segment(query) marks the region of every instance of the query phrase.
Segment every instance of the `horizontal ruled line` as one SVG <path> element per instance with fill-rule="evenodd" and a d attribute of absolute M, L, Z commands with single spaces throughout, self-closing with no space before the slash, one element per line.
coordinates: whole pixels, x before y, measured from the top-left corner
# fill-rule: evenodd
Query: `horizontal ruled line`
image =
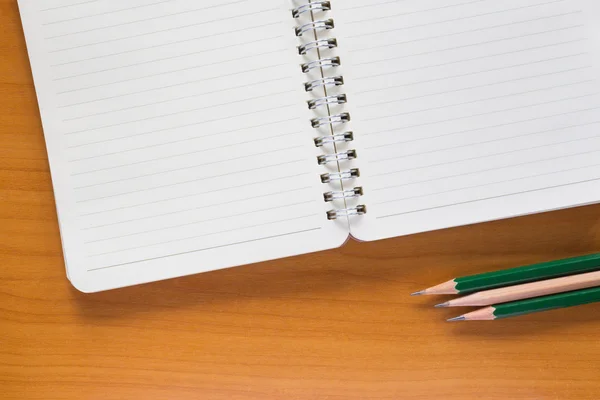
<path fill-rule="evenodd" d="M 488 112 L 470 115 L 466 116 L 431 122 L 407 126 L 394 128 L 386 131 L 376 132 L 371 132 L 363 134 L 365 136 L 369 135 L 373 135 L 383 133 L 388 133 L 401 130 L 412 128 L 432 125 L 449 122 L 455 121 L 488 115 L 492 115 L 501 112 L 510 111 L 543 105 L 555 103 L 568 100 L 572 100 L 596 95 L 599 93 L 592 93 L 583 95 L 571 97 L 557 99 L 550 101 L 536 103 L 509 108 L 496 110 Z"/>
<path fill-rule="evenodd" d="M 413 1 L 411 0 L 389 0 L 384 2 L 376 3 L 370 2 L 366 5 L 362 4 L 358 6 L 346 7 L 341 10 L 337 10 L 336 8 L 336 13 L 339 12 L 343 12 L 347 10 L 352 10 L 375 7 L 389 4 L 405 2 L 406 1 Z"/>
<path fill-rule="evenodd" d="M 464 74 L 459 74 L 438 78 L 420 81 L 416 81 L 398 85 L 389 85 L 383 88 L 375 88 L 357 92 L 360 94 L 384 90 L 395 89 L 401 87 L 416 85 L 420 84 L 444 81 L 449 79 L 467 77 L 484 73 L 500 71 L 508 69 L 533 65 L 537 64 L 580 56 L 589 54 L 585 52 L 572 54 L 550 58 L 523 63 L 510 65 L 505 67 L 495 68 L 477 71 Z"/>
<path fill-rule="evenodd" d="M 446 148 L 433 150 L 422 152 L 401 155 L 402 158 L 408 157 L 417 156 L 450 150 L 454 150 L 477 145 L 486 144 L 508 140 L 515 139 L 542 134 L 550 132 L 556 132 L 575 128 L 600 124 L 600 121 L 595 121 L 589 123 L 577 124 L 564 127 L 545 130 L 511 136 L 479 142 L 469 142 L 468 144 Z M 407 171 L 405 170 L 399 170 L 397 171 L 391 171 L 376 175 L 379 176 L 393 174 Z M 388 161 L 397 159 L 397 157 L 390 158 L 372 161 L 374 163 Z"/>
<path fill-rule="evenodd" d="M 187 184 L 191 183 L 200 182 L 204 180 L 219 178 L 245 172 L 249 172 L 266 168 L 299 162 L 304 160 L 287 161 L 278 165 L 272 165 L 264 167 L 260 167 L 253 169 L 247 169 L 240 171 L 208 177 L 198 178 L 190 180 L 152 187 L 133 191 L 125 192 L 99 197 L 85 199 L 76 201 L 76 203 L 88 203 L 94 201 L 103 200 L 137 193 L 144 192 Z M 234 187 L 250 186 L 255 184 L 271 182 L 269 180 L 255 183 L 241 184 Z M 220 191 L 235 188 L 230 186 L 230 188 L 220 189 L 215 191 Z M 274 178 L 272 181 L 279 180 L 283 178 Z M 297 174 L 299 176 L 305 174 Z M 286 178 L 292 177 L 290 176 Z"/>
<path fill-rule="evenodd" d="M 206 163 L 190 165 L 183 167 L 155 172 L 126 178 L 122 178 L 114 180 L 74 187 L 75 190 L 87 189 L 93 187 L 103 186 L 109 184 L 117 183 L 169 173 L 188 170 L 206 166 L 249 158 L 257 156 L 290 150 L 299 148 L 304 146 L 294 146 L 296 147 L 291 147 L 280 149 L 271 150 L 266 152 L 256 153 L 243 156 Z M 133 165 L 137 165 L 159 161 L 172 158 L 180 157 L 188 155 L 201 153 L 204 151 L 202 150 L 170 156 L 136 162 L 129 164 L 123 164 L 113 167 L 113 169 L 127 167 Z M 264 169 L 264 167 L 259 167 L 259 169 Z"/>
<path fill-rule="evenodd" d="M 581 167 L 572 168 L 544 173 L 525 176 L 506 180 L 496 181 L 478 185 L 466 186 L 443 191 L 426 194 L 421 195 L 390 200 L 378 203 L 376 204 L 385 204 L 398 202 L 406 200 L 410 200 L 429 197 L 470 189 L 474 189 L 484 187 L 519 181 L 546 176 L 556 175 L 561 173 L 581 170 L 600 166 L 600 164 L 592 164 Z"/>
<path fill-rule="evenodd" d="M 287 80 L 291 77 L 284 77 L 282 78 L 274 78 L 264 81 L 231 87 L 226 87 L 211 91 L 199 93 L 158 101 L 130 106 L 91 114 L 84 115 L 74 118 L 65 119 L 64 121 L 70 121 L 83 118 L 110 114 L 123 111 L 158 105 L 159 104 L 163 104 L 181 100 L 195 98 L 217 93 L 222 93 L 229 90 L 238 90 L 240 89 L 280 81 Z"/>
<path fill-rule="evenodd" d="M 222 93 L 223 91 L 234 90 L 250 87 L 283 80 L 290 79 L 290 77 L 283 77 L 281 78 L 273 78 L 268 80 L 230 87 L 226 87 L 206 92 L 197 93 L 190 95 L 168 99 L 156 102 L 146 103 L 118 109 L 109 110 L 109 111 L 90 114 L 81 117 L 95 116 L 109 114 L 115 112 L 123 111 L 138 108 L 180 100 L 190 98 L 213 94 L 218 93 Z M 58 108 L 66 108 L 95 102 L 105 100 L 113 99 L 123 97 L 119 95 L 108 97 L 100 99 L 65 105 Z M 65 121 L 73 120 L 71 119 L 66 119 Z"/>
<path fill-rule="evenodd" d="M 289 93 L 289 90 L 256 97 L 222 103 L 214 105 L 183 110 L 166 114 L 159 114 L 139 119 L 126 121 L 118 123 L 99 126 L 76 131 L 65 132 L 64 135 L 71 135 L 83 133 L 87 133 L 104 129 L 135 123 L 148 121 L 171 116 L 183 114 L 185 113 L 199 111 L 232 104 L 238 104 L 244 102 L 256 100 L 268 97 L 281 95 Z M 294 104 L 287 104 L 278 108 L 290 107 Z M 233 117 L 242 115 L 243 114 L 238 114 Z"/>
<path fill-rule="evenodd" d="M 154 31 L 112 39 L 94 42 L 86 44 L 49 51 L 49 53 L 57 53 L 101 44 L 112 43 L 119 41 L 142 37 L 159 33 L 164 33 L 186 28 L 193 27 L 200 23 L 193 23 L 195 24 L 181 25 L 171 28 Z M 131 52 L 139 51 L 177 44 L 184 43 L 190 41 L 215 37 L 225 35 L 231 33 L 238 33 L 253 29 L 268 27 L 273 25 L 280 24 L 279 22 L 275 23 L 271 23 L 221 32 L 213 33 L 208 35 L 193 37 L 178 41 L 175 41 L 163 44 L 150 46 L 133 50 Z M 91 60 L 98 58 L 104 58 L 104 55 L 87 59 L 73 60 L 74 61 L 51 65 L 54 67 L 65 65 L 72 63 L 81 62 Z M 119 55 L 129 52 L 119 52 L 106 55 L 107 56 Z"/>
<path fill-rule="evenodd" d="M 586 38 L 581 38 L 572 40 L 542 45 L 523 49 L 514 50 L 507 52 L 497 53 L 476 57 L 463 59 L 442 63 L 425 65 L 417 67 L 390 72 L 377 74 L 372 74 L 361 76 L 356 76 L 355 79 L 359 79 L 379 77 L 398 74 L 407 72 L 418 71 L 429 68 L 443 67 L 445 66 L 467 62 L 481 60 L 496 57 L 515 54 L 552 47 L 581 42 L 588 39 Z"/>
<path fill-rule="evenodd" d="M 600 107 L 593 107 L 586 109 L 582 109 L 564 113 L 552 114 L 539 117 L 516 121 L 508 123 L 486 126 L 479 128 L 465 130 L 454 132 L 446 133 L 438 135 L 409 140 L 405 141 L 400 141 L 382 145 L 377 146 L 369 148 L 370 149 L 398 145 L 426 140 L 455 135 L 464 133 L 480 131 L 482 130 L 508 126 L 529 122 L 552 118 L 561 116 L 574 114 L 582 112 L 592 111 L 600 109 Z"/>
<path fill-rule="evenodd" d="M 566 1 L 564 0 L 554 0 L 547 2 L 529 5 L 483 13 L 455 18 L 444 20 L 436 21 L 424 24 L 399 28 L 390 30 L 371 32 L 359 35 L 350 36 L 350 38 L 355 37 L 359 37 L 392 32 L 426 26 L 442 24 L 443 23 L 460 21 L 468 19 L 484 17 L 484 16 L 495 15 L 507 12 L 514 11 L 556 3 Z M 376 17 L 378 21 L 389 18 L 394 18 L 400 16 L 432 11 L 460 6 L 479 2 L 490 1 L 488 0 L 476 0 L 472 1 L 449 5 L 432 9 L 421 10 L 405 13 L 395 14 Z M 352 23 L 359 23 L 365 21 L 353 21 Z M 576 12 L 582 12 L 580 10 Z"/>
<path fill-rule="evenodd" d="M 226 233 L 259 227 L 271 225 L 284 222 L 287 222 L 300 219 L 312 218 L 317 216 L 317 214 L 310 214 L 291 218 L 273 221 L 241 227 L 237 227 L 232 229 L 217 231 L 199 235 L 190 236 L 173 240 L 165 241 L 161 242 L 157 242 L 150 244 L 115 250 L 108 252 L 92 254 L 90 257 L 95 257 L 102 256 L 110 254 L 120 253 L 128 251 L 160 245 L 175 243 L 187 240 L 196 239 L 203 237 L 212 236 L 217 234 Z"/>
<path fill-rule="evenodd" d="M 411 111 L 410 112 L 389 114 L 376 117 L 368 118 L 364 119 L 365 122 L 374 120 L 378 120 L 408 115 L 430 111 L 471 104 L 500 99 L 527 94 L 567 87 L 589 83 L 595 81 L 590 79 L 591 80 L 578 81 L 560 85 L 555 85 L 547 87 L 535 89 L 519 92 L 515 92 L 503 95 L 478 99 L 465 102 L 449 104 L 446 105 Z"/>
<path fill-rule="evenodd" d="M 456 89 L 439 92 L 429 93 L 429 94 L 396 99 L 392 99 L 375 103 L 370 103 L 360 106 L 365 108 L 406 101 L 411 100 L 420 99 L 428 97 L 442 95 L 475 89 L 510 83 L 555 75 L 591 68 L 591 65 L 581 67 L 573 68 L 542 74 L 538 74 L 506 80 L 493 82 L 480 85 L 460 87 Z M 388 145 L 378 145 L 380 146 L 366 147 L 369 148 L 383 147 Z"/>
<path fill-rule="evenodd" d="M 274 239 L 279 237 L 283 237 L 320 230 L 322 228 L 320 227 L 297 231 L 276 235 L 269 236 L 258 238 L 242 241 L 234 242 L 217 246 L 208 247 L 184 252 L 170 254 L 168 255 L 150 258 L 124 263 L 110 265 L 92 269 L 88 269 L 88 272 L 96 271 L 118 267 L 135 264 L 143 262 L 151 261 L 168 258 L 181 255 L 192 254 L 198 252 L 223 248 L 236 245 L 258 242 L 264 240 Z"/>
<path fill-rule="evenodd" d="M 172 132 L 177 129 L 218 121 L 222 118 L 212 120 L 205 120 L 194 123 L 175 126 L 153 131 L 137 133 L 132 135 L 107 139 L 70 146 L 67 148 L 75 148 L 94 145 L 116 141 L 129 139 L 135 137 L 143 136 L 168 130 Z M 176 143 L 200 139 L 212 136 L 230 134 L 244 130 L 263 127 L 270 126 L 286 122 L 289 122 L 289 119 L 285 119 L 252 126 L 248 126 L 228 131 L 217 132 L 205 135 L 186 138 L 170 142 L 171 143 Z M 72 176 L 90 173 L 91 172 L 83 172 L 72 174 Z M 273 108 L 262 110 L 255 112 L 258 113 L 268 111 Z M 248 113 L 246 114 L 237 114 L 236 116 L 242 116 L 252 114 Z M 229 118 L 233 118 L 235 116 L 230 116 Z M 90 171 L 95 172 L 97 171 Z"/>
<path fill-rule="evenodd" d="M 124 26 L 141 22 L 154 21 L 158 19 L 168 18 L 170 17 L 204 11 L 209 8 L 221 7 L 239 3 L 246 2 L 249 0 L 238 0 L 233 2 L 202 8 L 161 15 L 154 17 L 130 21 L 117 24 L 73 32 L 47 37 L 44 39 L 53 39 L 86 33 L 118 27 Z M 265 10 L 261 10 L 256 12 L 239 15 L 230 16 L 212 20 L 204 21 L 198 24 L 199 25 L 242 17 L 277 10 L 275 9 L 269 9 Z"/>
<path fill-rule="evenodd" d="M 204 53 L 208 53 L 234 47 L 257 43 L 270 40 L 279 39 L 283 37 L 282 35 L 273 37 L 256 39 L 246 42 L 241 42 L 225 46 L 201 50 L 150 60 L 95 71 L 91 71 L 74 75 L 59 77 L 52 80 L 59 81 L 71 79 L 107 72 L 115 71 L 120 69 L 145 65 L 157 62 L 165 61 Z M 237 61 L 250 58 L 263 56 L 276 53 L 281 53 L 284 49 L 276 49 L 261 53 L 255 53 L 249 55 L 239 56 L 223 60 L 212 62 L 174 70 L 168 70 L 145 76 L 144 77 L 149 77 L 158 76 L 204 67 L 218 65 L 223 63 Z M 109 82 L 102 85 L 114 84 Z M 136 80 L 141 78 L 136 76 Z"/>
<path fill-rule="evenodd" d="M 370 59 L 366 61 L 354 63 L 353 66 L 370 65 L 381 62 L 386 62 L 395 60 L 408 58 L 425 55 L 438 54 L 447 51 L 462 49 L 471 47 L 484 46 L 491 44 L 517 39 L 522 39 L 527 37 L 538 36 L 550 33 L 555 33 L 561 31 L 569 30 L 585 26 L 581 24 L 566 27 L 536 32 L 528 34 L 506 37 L 499 39 L 490 40 L 463 45 L 422 52 L 380 59 Z M 584 40 L 587 38 L 582 38 L 578 40 Z"/>
<path fill-rule="evenodd" d="M 171 88 L 186 85 L 192 83 L 202 82 L 239 75 L 246 73 L 260 71 L 268 69 L 281 67 L 286 64 L 279 64 L 275 65 L 272 65 L 239 71 L 228 74 L 217 75 L 209 77 L 160 87 L 141 90 L 133 92 L 129 92 L 110 97 L 109 98 L 123 97 L 126 96 L 150 92 L 167 88 Z M 98 88 L 121 83 L 130 82 L 141 79 L 163 75 L 161 74 L 154 74 L 111 82 L 98 85 L 89 86 L 58 92 L 57 95 L 62 95 L 90 89 Z M 103 98 L 101 99 L 92 99 L 94 101 L 107 99 Z M 178 72 L 177 70 L 172 72 Z M 62 106 L 58 108 L 64 107 Z"/>
<path fill-rule="evenodd" d="M 54 10 L 70 7 L 82 5 L 92 3 L 100 1 L 98 0 L 90 0 L 86 1 L 70 4 L 53 7 L 44 9 L 41 9 L 40 12 L 44 12 Z"/>
<path fill-rule="evenodd" d="M 86 241 L 85 244 L 104 242 L 117 239 L 121 239 L 150 233 L 161 232 L 166 230 L 175 229 L 188 226 L 196 225 L 208 222 L 212 222 L 232 218 L 239 218 L 245 216 L 273 210 L 289 208 L 301 205 L 304 205 L 314 203 L 314 200 L 304 201 L 295 203 L 291 203 L 283 205 L 270 207 L 241 213 L 233 214 L 201 220 L 193 221 L 180 224 L 167 226 L 159 228 L 135 232 L 127 234 Z M 93 228 L 87 228 L 86 230 L 95 229 Z"/>
<path fill-rule="evenodd" d="M 282 153 L 289 150 L 293 150 L 304 146 L 296 146 L 294 147 L 290 147 L 279 149 L 271 150 L 264 152 L 257 153 L 226 159 L 218 160 L 206 163 L 188 166 L 141 175 L 133 177 L 119 179 L 111 181 L 76 187 L 74 189 L 78 190 L 85 189 L 92 187 L 102 186 L 108 184 L 123 182 L 137 179 L 169 173 L 181 171 L 223 163 L 234 161 L 275 153 Z M 182 156 L 183 155 L 176 155 L 171 157 L 167 157 L 151 160 L 147 160 L 126 165 L 121 165 L 118 167 L 124 167 L 132 165 L 138 165 L 144 163 L 148 163 L 160 160 Z M 257 167 L 257 169 L 265 169 L 265 167 Z M 250 171 L 253 169 L 247 169 L 243 171 Z M 222 175 L 225 176 L 230 175 L 230 173 Z M 196 153 L 194 152 L 184 155 Z M 214 177 L 206 178 L 204 179 L 209 179 Z"/>
<path fill-rule="evenodd" d="M 528 165 L 531 165 L 544 162 L 558 160 L 595 153 L 600 152 L 599 148 L 594 150 L 570 154 L 554 157 L 514 164 L 510 164 L 506 165 L 463 173 L 450 175 L 424 180 L 409 182 L 403 184 L 388 186 L 381 188 L 371 188 L 372 192 L 389 190 L 404 187 L 426 183 L 429 183 L 449 179 L 462 177 L 479 174 L 479 173 L 495 171 Z"/>
<path fill-rule="evenodd" d="M 264 95 L 224 102 L 224 103 L 211 104 L 207 106 L 199 107 L 191 109 L 179 110 L 175 112 L 164 114 L 159 114 L 135 120 L 127 121 L 115 124 L 101 126 L 101 127 L 87 129 L 78 131 L 66 132 L 65 135 L 69 135 L 111 127 L 118 126 L 125 124 L 139 122 L 181 114 L 194 111 L 200 111 L 215 108 L 257 100 L 273 96 L 277 96 L 286 94 L 290 91 L 279 91 L 281 92 L 269 93 Z M 73 119 L 63 120 L 63 122 L 72 121 Z M 88 117 L 80 117 L 84 119 Z"/>
<path fill-rule="evenodd" d="M 290 190 L 280 191 L 250 197 L 246 197 L 224 202 L 220 201 L 216 203 L 190 208 L 159 214 L 155 214 L 143 217 L 125 220 L 83 228 L 83 230 L 95 229 L 100 228 L 124 224 L 173 215 L 180 214 L 182 213 L 226 205 L 235 204 L 241 202 L 263 198 L 273 197 L 278 195 L 308 190 L 312 188 L 308 185 L 307 187 L 295 188 Z M 81 215 L 83 216 L 94 215 L 107 212 L 109 211 L 105 211 L 103 212 L 98 212 Z M 200 195 L 191 195 L 195 197 Z"/>
<path fill-rule="evenodd" d="M 381 219 L 398 216 L 412 214 L 419 212 L 427 211 L 451 207 L 459 205 L 463 205 L 468 204 L 507 197 L 529 193 L 537 192 L 552 189 L 571 186 L 580 184 L 593 182 L 600 181 L 600 177 L 596 178 L 578 181 L 565 184 L 544 187 L 542 188 L 516 192 L 495 196 L 461 202 L 433 207 L 431 207 L 392 214 L 380 216 L 376 217 L 376 219 Z"/>
<path fill-rule="evenodd" d="M 300 134 L 301 132 L 298 131 L 290 133 L 280 134 L 263 138 L 258 138 L 240 142 L 232 142 L 227 144 L 209 148 L 203 148 L 200 150 L 196 150 L 192 151 L 149 160 L 140 161 L 140 163 L 149 162 L 168 159 L 188 155 L 201 153 L 234 146 L 241 145 L 275 139 L 279 137 L 283 137 Z M 115 155 L 123 154 L 131 152 L 170 145 L 176 143 L 181 143 L 183 140 L 166 142 L 129 149 L 107 153 L 76 159 L 69 160 L 69 162 L 74 162 L 100 158 Z M 190 139 L 199 139 L 207 136 L 200 136 Z M 115 166 L 113 167 L 109 167 L 109 169 L 117 168 L 120 166 Z M 128 166 L 132 164 L 124 164 L 121 166 Z"/>
<path fill-rule="evenodd" d="M 595 139 L 599 138 L 599 135 L 580 138 L 559 142 L 550 143 L 542 145 L 524 148 L 508 151 L 496 153 L 488 154 L 481 156 L 471 157 L 463 159 L 433 164 L 429 164 L 424 166 L 410 168 L 403 170 L 392 171 L 386 174 L 386 175 L 403 172 L 409 172 L 421 170 L 434 167 L 439 167 L 461 163 L 467 161 L 479 160 L 497 156 L 501 156 L 506 155 L 519 153 L 525 151 L 539 149 L 559 145 Z"/>
<path fill-rule="evenodd" d="M 430 12 L 452 8 L 459 7 L 476 3 L 487 2 L 491 0 L 471 0 L 467 1 L 464 1 L 460 3 L 449 4 L 432 8 L 418 10 L 406 12 L 391 14 L 380 15 L 375 18 L 369 19 L 363 19 L 346 22 L 348 24 L 363 23 L 367 21 L 375 19 L 379 21 L 384 19 L 401 17 L 409 15 L 419 14 L 421 13 Z M 446 22 L 444 21 L 438 21 L 437 23 Z M 380 32 L 376 32 L 372 34 L 379 33 Z M 563 0 L 556 0 L 559 1 L 565 1 Z M 469 18 L 468 16 L 463 18 Z"/>
<path fill-rule="evenodd" d="M 161 0 L 153 3 L 139 5 L 121 9 L 108 11 L 102 13 L 82 16 L 61 20 L 48 22 L 41 25 L 45 26 L 52 25 L 79 20 L 101 16 L 113 14 L 121 12 L 126 11 L 148 7 L 157 5 L 173 1 L 171 0 Z"/>
<path fill-rule="evenodd" d="M 198 192 L 181 196 L 174 197 L 147 202 L 134 204 L 110 209 L 91 212 L 83 214 L 79 216 L 88 216 L 102 214 L 116 211 L 120 211 L 137 207 L 156 204 L 193 197 L 202 196 L 208 194 L 216 193 L 228 190 L 235 189 L 268 183 L 294 178 L 306 175 L 306 173 L 300 173 L 302 174 L 289 175 L 266 180 L 241 184 L 237 184 L 233 186 L 217 189 L 206 192 Z M 273 166 L 277 166 L 301 162 L 306 160 L 295 160 Z M 239 171 L 237 173 L 248 172 L 248 169 L 243 171 Z M 232 175 L 231 173 L 226 175 Z"/>
<path fill-rule="evenodd" d="M 220 32 L 207 35 L 193 37 L 161 44 L 137 48 L 119 52 L 106 54 L 93 57 L 69 61 L 51 65 L 53 67 L 58 67 L 71 64 L 95 60 L 119 55 L 135 53 L 136 52 L 184 43 L 196 40 L 206 39 L 233 33 L 237 33 L 247 31 L 252 29 L 256 29 L 268 27 L 276 25 L 280 25 L 280 22 L 274 22 L 250 27 Z M 162 33 L 166 30 L 161 30 L 148 33 L 133 35 L 117 39 L 108 40 L 99 42 L 51 51 L 48 53 L 54 53 L 86 47 L 123 40 L 129 39 L 156 33 Z M 171 31 L 177 29 L 194 26 L 196 24 L 190 24 L 192 25 L 179 26 L 175 28 L 171 28 L 165 31 Z"/>
<path fill-rule="evenodd" d="M 581 13 L 582 10 L 549 16 L 520 21 L 513 22 L 505 24 L 493 25 L 475 29 L 439 35 L 399 42 L 382 45 L 370 46 L 362 48 L 353 49 L 349 52 L 358 52 L 381 48 L 388 48 L 392 46 L 400 45 L 441 38 L 463 34 L 489 30 L 497 28 L 506 27 L 538 21 L 565 16 L 567 15 Z M 401 30 L 406 28 L 399 28 L 396 30 Z"/>

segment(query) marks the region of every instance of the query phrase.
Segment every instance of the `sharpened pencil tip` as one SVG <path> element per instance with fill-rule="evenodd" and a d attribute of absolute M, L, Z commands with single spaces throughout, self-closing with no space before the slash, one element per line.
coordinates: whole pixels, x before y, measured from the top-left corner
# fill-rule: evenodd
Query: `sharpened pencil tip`
<path fill-rule="evenodd" d="M 439 304 L 438 304 L 433 307 L 437 308 L 445 308 L 449 307 L 449 303 L 447 302 Z"/>
<path fill-rule="evenodd" d="M 466 318 L 463 316 L 459 316 L 457 317 L 448 319 L 447 322 L 466 321 Z"/>
<path fill-rule="evenodd" d="M 411 294 L 411 296 L 418 296 L 423 295 L 427 292 L 424 290 L 420 290 L 422 291 L 418 291 Z"/>

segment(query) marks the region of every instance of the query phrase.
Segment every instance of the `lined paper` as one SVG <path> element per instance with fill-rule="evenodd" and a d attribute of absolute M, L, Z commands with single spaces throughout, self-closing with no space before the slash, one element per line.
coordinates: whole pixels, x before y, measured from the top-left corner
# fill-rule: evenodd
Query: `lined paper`
<path fill-rule="evenodd" d="M 173 0 L 131 0 L 126 2 L 66 0 L 19 1 L 37 89 L 48 149 L 69 277 L 80 290 L 94 291 L 336 247 L 346 239 L 347 227 L 327 222 L 311 135 L 297 54 L 292 20 L 287 6 L 278 0 L 255 2 L 248 0 L 201 1 Z"/>
<path fill-rule="evenodd" d="M 598 83 L 599 9 L 592 1 L 564 0 L 418 0 L 370 1 L 349 0 L 336 3 L 335 15 L 344 61 L 344 71 L 359 151 L 361 172 L 370 214 L 353 222 L 352 233 L 360 239 L 376 239 L 596 202 L 600 195 L 600 92 Z"/>

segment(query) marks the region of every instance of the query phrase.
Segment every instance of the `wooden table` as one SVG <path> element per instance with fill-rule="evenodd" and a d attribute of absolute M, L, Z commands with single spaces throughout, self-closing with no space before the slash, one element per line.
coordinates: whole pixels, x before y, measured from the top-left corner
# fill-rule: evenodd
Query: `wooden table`
<path fill-rule="evenodd" d="M 0 399 L 224 399 L 231 400 L 262 399 L 356 399 L 600 399 L 600 304 L 491 323 L 449 324 L 443 321 L 458 311 L 431 309 L 439 299 L 408 297 L 408 293 L 455 276 L 600 251 L 600 206 L 593 206 L 371 243 L 349 242 L 343 249 L 86 296 L 73 289 L 66 279 L 43 136 L 16 1 L 0 0 Z"/>

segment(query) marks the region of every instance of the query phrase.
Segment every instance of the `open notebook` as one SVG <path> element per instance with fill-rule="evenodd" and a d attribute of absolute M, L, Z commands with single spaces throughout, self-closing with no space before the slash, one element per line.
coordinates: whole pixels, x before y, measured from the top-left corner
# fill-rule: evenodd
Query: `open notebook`
<path fill-rule="evenodd" d="M 600 201 L 600 5 L 594 0 L 338 0 L 327 1 L 251 0 L 19 0 L 46 138 L 69 280 L 81 291 L 91 292 L 333 248 L 342 245 L 350 235 L 359 240 L 373 240 L 590 203 Z"/>

